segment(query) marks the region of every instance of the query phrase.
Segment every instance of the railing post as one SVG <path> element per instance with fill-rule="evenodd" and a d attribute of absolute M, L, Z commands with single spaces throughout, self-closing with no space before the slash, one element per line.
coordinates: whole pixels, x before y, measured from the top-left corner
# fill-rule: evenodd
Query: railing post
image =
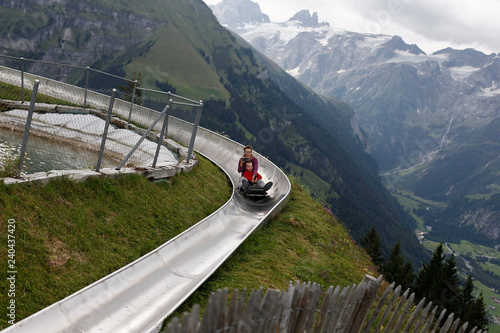
<path fill-rule="evenodd" d="M 201 116 L 203 105 L 203 103 L 200 99 L 200 105 L 197 112 L 194 123 L 192 135 L 190 141 L 186 163 L 189 163 L 194 147 L 194 143 Z"/>
<path fill-rule="evenodd" d="M 23 162 L 27 144 L 29 134 L 30 126 L 34 110 L 35 103 L 39 84 L 39 80 L 35 80 L 32 93 L 31 101 L 26 122 L 23 140 L 20 153 L 17 173 L 17 177 L 20 177 L 23 165 Z"/>
<path fill-rule="evenodd" d="M 131 119 L 131 115 L 134 102 L 135 98 L 136 89 L 137 85 L 137 80 L 134 81 L 134 86 L 132 94 L 130 106 L 128 119 L 127 123 L 130 124 Z"/>
<path fill-rule="evenodd" d="M 24 58 L 22 57 L 20 58 L 21 62 L 21 102 L 23 105 L 25 96 L 24 91 Z"/>
<path fill-rule="evenodd" d="M 97 163 L 96 170 L 98 173 L 100 171 L 100 167 L 104 151 L 105 145 L 106 140 L 110 122 L 111 120 L 111 116 L 115 97 L 117 90 L 113 88 L 112 93 L 112 94 L 109 105 L 106 121 L 102 140 Z"/>
<path fill-rule="evenodd" d="M 166 111 L 164 120 L 163 124 L 158 143 L 154 159 L 152 164 L 153 168 L 156 168 L 156 165 L 160 150 L 161 147 L 163 143 L 163 138 L 168 136 L 167 135 L 168 129 L 168 124 L 170 109 L 170 107 L 172 103 L 172 99 L 169 99 L 168 104 L 167 103 L 168 110 Z"/>
<path fill-rule="evenodd" d="M 83 108 L 85 111 L 86 107 L 87 99 L 88 83 L 89 71 L 89 66 L 87 66 L 86 69 L 86 78 L 84 94 L 84 99 Z"/>
<path fill-rule="evenodd" d="M 170 106 L 171 105 L 167 104 L 156 120 L 152 122 L 149 128 L 144 133 L 137 143 L 136 144 L 130 151 L 124 159 L 116 169 L 116 170 L 120 170 L 140 145 L 153 129 L 154 127 L 167 112 Z"/>

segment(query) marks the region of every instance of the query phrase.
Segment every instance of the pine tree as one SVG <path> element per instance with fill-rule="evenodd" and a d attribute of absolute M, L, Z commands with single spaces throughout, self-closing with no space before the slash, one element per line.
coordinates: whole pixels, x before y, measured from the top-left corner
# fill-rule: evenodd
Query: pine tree
<path fill-rule="evenodd" d="M 444 307 L 447 309 L 448 313 L 452 313 L 457 314 L 459 310 L 460 298 L 460 281 L 457 271 L 455 257 L 452 253 L 446 260 L 443 266 L 443 271 L 441 285 L 441 299 Z"/>
<path fill-rule="evenodd" d="M 461 290 L 460 299 L 459 311 L 458 313 L 461 320 L 461 326 L 466 322 L 470 323 L 468 326 L 469 330 L 476 326 L 480 329 L 483 330 L 487 328 L 488 322 L 486 308 L 483 297 L 482 293 L 476 298 L 474 298 L 473 293 L 474 289 L 472 276 L 468 276 L 467 280 Z"/>
<path fill-rule="evenodd" d="M 462 320 L 462 324 L 466 322 L 470 322 L 472 318 L 470 316 L 470 308 L 474 301 L 473 292 L 474 288 L 473 284 L 473 280 L 471 276 L 468 276 L 467 280 L 462 288 L 460 293 L 459 306 L 459 310 L 457 316 Z"/>
<path fill-rule="evenodd" d="M 461 288 L 456 266 L 455 258 L 453 254 L 447 258 L 443 255 L 443 244 L 439 244 L 435 251 L 429 264 L 424 264 L 416 279 L 415 291 L 418 299 L 426 298 L 440 308 L 439 312 L 446 308 L 448 314 L 453 313 L 461 319 L 461 326 L 467 321 L 469 330 L 476 326 L 483 331 L 487 328 L 488 322 L 486 307 L 482 294 L 477 298 L 472 297 L 474 288 L 472 278 L 469 276 L 463 287 Z"/>
<path fill-rule="evenodd" d="M 365 236 L 361 238 L 360 243 L 370 257 L 373 263 L 378 270 L 381 270 L 384 259 L 380 250 L 381 246 L 381 239 L 379 235 L 376 230 L 375 226 L 373 226 Z"/>
<path fill-rule="evenodd" d="M 475 299 L 470 308 L 470 313 L 469 328 L 472 328 L 476 326 L 482 330 L 488 329 L 487 328 L 489 321 L 487 316 L 486 307 L 482 293 Z"/>
<path fill-rule="evenodd" d="M 441 292 L 442 278 L 442 272 L 444 256 L 443 253 L 443 245 L 441 242 L 437 247 L 431 259 L 431 260 L 428 264 L 424 264 L 416 279 L 415 292 L 418 299 L 421 299 L 425 297 L 430 301 L 437 302 L 434 304 L 438 305 L 440 297 Z"/>
<path fill-rule="evenodd" d="M 401 244 L 398 242 L 393 248 L 389 257 L 386 263 L 382 267 L 382 272 L 385 278 L 389 282 L 394 282 L 398 285 L 400 285 L 406 289 L 412 289 L 415 277 L 412 266 L 410 262 L 405 263 L 405 261 L 401 251 Z"/>
<path fill-rule="evenodd" d="M 413 290 L 416 277 L 415 272 L 413 266 L 409 260 L 408 262 L 406 262 L 402 270 L 401 285 Z"/>

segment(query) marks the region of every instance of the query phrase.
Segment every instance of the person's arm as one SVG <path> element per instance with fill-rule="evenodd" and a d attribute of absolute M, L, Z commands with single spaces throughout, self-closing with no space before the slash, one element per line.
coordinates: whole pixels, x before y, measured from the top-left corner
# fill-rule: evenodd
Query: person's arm
<path fill-rule="evenodd" d="M 241 157 L 238 162 L 238 172 L 242 174 L 243 174 L 244 170 L 245 171 L 243 166 L 242 159 Z"/>
<path fill-rule="evenodd" d="M 256 175 L 257 175 L 258 171 L 258 160 L 255 156 L 252 160 L 253 166 L 253 174 Z"/>
<path fill-rule="evenodd" d="M 258 179 L 258 176 L 253 174 L 252 172 L 252 178 L 251 182 L 254 184 L 257 183 Z"/>

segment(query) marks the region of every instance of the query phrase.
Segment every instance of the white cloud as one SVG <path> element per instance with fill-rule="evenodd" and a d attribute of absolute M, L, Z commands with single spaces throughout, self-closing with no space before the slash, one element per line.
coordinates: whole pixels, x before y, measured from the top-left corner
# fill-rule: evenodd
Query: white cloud
<path fill-rule="evenodd" d="M 497 16 L 500 12 L 500 0 L 442 0 L 438 1 L 424 0 L 386 0 L 382 1 L 364 0 L 264 0 L 252 0 L 259 4 L 263 13 L 267 14 L 273 22 L 282 22 L 287 20 L 300 10 L 305 9 L 318 13 L 319 20 L 329 22 L 332 27 L 356 32 L 371 33 L 381 33 L 400 36 L 409 44 L 416 44 L 427 53 L 431 53 L 446 47 L 461 49 L 471 47 L 488 54 L 492 52 L 500 53 L 500 20 Z M 221 0 L 204 0 L 208 4 L 216 4 Z"/>

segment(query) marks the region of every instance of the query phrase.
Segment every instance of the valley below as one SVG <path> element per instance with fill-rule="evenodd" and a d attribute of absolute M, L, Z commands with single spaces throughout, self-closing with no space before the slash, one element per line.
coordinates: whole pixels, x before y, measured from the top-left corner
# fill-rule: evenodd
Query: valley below
<path fill-rule="evenodd" d="M 457 240 L 457 237 L 434 236 L 432 232 L 433 228 L 425 222 L 426 215 L 421 212 L 428 212 L 434 210 L 442 210 L 447 206 L 445 203 L 435 202 L 418 197 L 407 192 L 393 191 L 393 194 L 404 208 L 414 217 L 417 222 L 418 227 L 415 231 L 415 235 L 423 246 L 431 253 L 435 251 L 436 247 L 442 242 L 445 246 L 445 253 L 449 255 L 455 255 L 458 272 L 461 279 L 465 280 L 469 275 L 473 277 L 475 289 L 474 294 L 476 296 L 482 293 L 490 321 L 489 332 L 494 333 L 500 332 L 500 251 L 494 246 L 483 245 L 464 239 Z"/>

